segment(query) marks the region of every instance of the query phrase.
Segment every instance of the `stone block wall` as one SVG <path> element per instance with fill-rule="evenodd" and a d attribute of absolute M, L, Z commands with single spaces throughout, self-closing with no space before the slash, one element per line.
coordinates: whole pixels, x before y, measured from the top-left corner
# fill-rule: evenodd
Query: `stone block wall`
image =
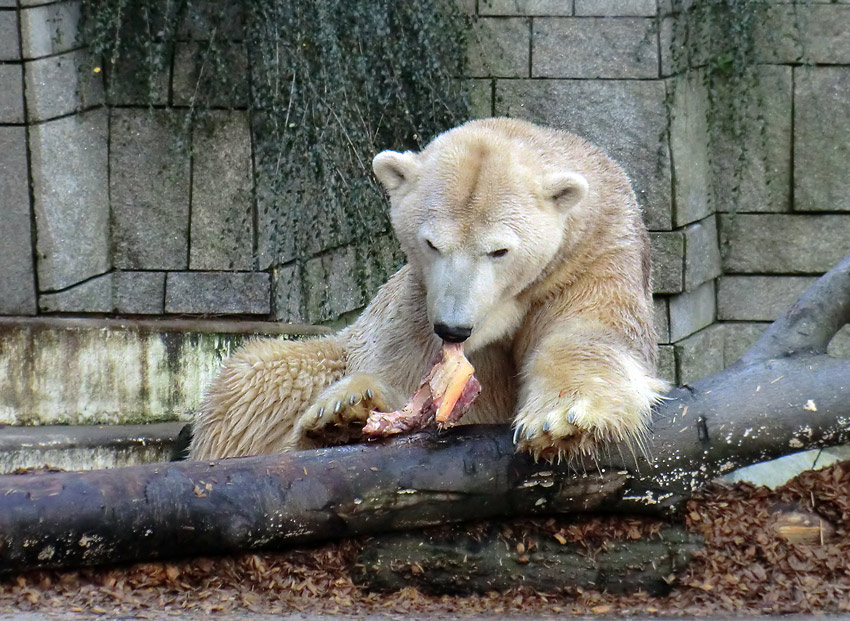
<path fill-rule="evenodd" d="M 490 94 L 479 98 L 481 114 L 505 114 L 568 129 L 598 144 L 625 167 L 632 179 L 651 235 L 657 328 L 661 345 L 660 367 L 665 376 L 683 384 L 731 364 L 809 283 L 850 252 L 850 217 L 846 169 L 850 147 L 850 4 L 829 2 L 776 2 L 756 31 L 757 79 L 744 107 L 747 134 L 733 138 L 723 127 L 710 125 L 704 63 L 698 49 L 690 66 L 677 66 L 672 31 L 680 18 L 671 2 L 648 0 L 549 2 L 541 0 L 477 0 L 477 60 L 478 91 Z M 835 355 L 850 355 L 850 330 L 846 327 L 829 346 Z"/>
<path fill-rule="evenodd" d="M 850 176 L 845 174 L 850 145 L 850 4 L 810 0 L 800 4 L 776 1 L 760 41 L 757 89 L 751 100 L 757 135 L 733 138 L 710 124 L 703 66 L 683 66 L 670 48 L 677 15 L 665 0 L 458 0 L 473 19 L 468 77 L 475 116 L 512 115 L 572 131 L 597 144 L 623 165 L 631 177 L 651 235 L 656 314 L 662 375 L 681 384 L 730 364 L 807 284 L 850 251 Z M 301 289 L 292 261 L 273 265 L 268 250 L 269 231 L 256 145 L 263 120 L 246 109 L 249 74 L 237 27 L 232 31 L 231 84 L 212 105 L 210 118 L 190 136 L 191 150 L 178 139 L 197 74 L 197 42 L 208 36 L 205 14 L 187 15 L 169 72 L 157 77 L 155 105 L 116 76 L 106 84 L 100 61 L 78 46 L 79 0 L 0 0 L 0 296 L 0 314 L 238 315 L 288 321 L 329 322 L 366 303 L 353 274 L 358 252 L 376 253 L 383 265 L 397 260 L 397 247 L 387 235 L 346 246 L 329 248 L 318 231 L 315 253 L 304 269 L 324 285 Z M 239 3 L 222 3 L 235 12 L 223 23 L 240 24 Z M 839 354 L 850 349 L 844 336 L 833 347 Z"/>

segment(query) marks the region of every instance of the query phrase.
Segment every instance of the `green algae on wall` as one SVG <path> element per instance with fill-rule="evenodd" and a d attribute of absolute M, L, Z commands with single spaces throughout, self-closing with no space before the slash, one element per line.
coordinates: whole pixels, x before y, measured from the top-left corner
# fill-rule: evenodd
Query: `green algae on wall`
<path fill-rule="evenodd" d="M 31 425 L 58 424 L 127 424 L 189 419 L 199 402 L 204 389 L 224 359 L 249 336 L 233 333 L 202 333 L 177 330 L 164 323 L 159 329 L 122 327 L 116 322 L 53 319 L 5 321 L 0 324 L 0 377 L 6 378 L 0 394 L 0 424 Z"/>

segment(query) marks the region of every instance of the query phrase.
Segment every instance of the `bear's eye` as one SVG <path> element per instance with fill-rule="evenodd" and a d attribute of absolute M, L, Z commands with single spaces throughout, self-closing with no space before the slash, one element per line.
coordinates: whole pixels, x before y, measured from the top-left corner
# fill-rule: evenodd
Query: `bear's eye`
<path fill-rule="evenodd" d="M 428 239 L 425 240 L 427 247 L 433 251 L 440 253 L 439 252 L 439 251 L 433 243 Z"/>
<path fill-rule="evenodd" d="M 504 256 L 508 253 L 508 249 L 507 248 L 503 248 L 490 252 L 488 252 L 487 255 L 492 258 L 499 258 Z"/>

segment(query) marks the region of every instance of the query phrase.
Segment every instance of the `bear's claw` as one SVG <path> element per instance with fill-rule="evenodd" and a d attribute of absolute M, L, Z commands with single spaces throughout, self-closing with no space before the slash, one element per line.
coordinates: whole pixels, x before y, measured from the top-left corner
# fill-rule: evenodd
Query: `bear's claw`
<path fill-rule="evenodd" d="M 513 441 L 518 450 L 530 453 L 536 461 L 540 459 L 551 462 L 555 460 L 560 461 L 565 458 L 576 457 L 580 454 L 593 454 L 596 444 L 592 431 L 580 428 L 564 419 L 569 420 L 570 416 L 560 416 L 554 411 L 547 416 L 534 418 L 528 410 L 521 412 L 516 418 Z"/>
<path fill-rule="evenodd" d="M 298 445 L 305 446 L 342 444 L 362 439 L 362 428 L 372 410 L 389 411 L 397 398 L 393 390 L 385 386 L 380 379 L 370 375 L 361 373 L 345 377 L 325 389 L 301 417 L 294 431 L 301 439 Z"/>

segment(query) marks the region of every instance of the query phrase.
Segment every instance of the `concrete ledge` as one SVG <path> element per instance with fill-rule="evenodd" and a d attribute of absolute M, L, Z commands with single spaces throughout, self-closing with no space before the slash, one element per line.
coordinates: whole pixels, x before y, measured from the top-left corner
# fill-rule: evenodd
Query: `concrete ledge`
<path fill-rule="evenodd" d="M 187 419 L 197 407 L 205 388 L 224 360 L 253 334 L 288 339 L 328 333 L 328 328 L 259 322 L 236 322 L 192 320 L 24 318 L 0 318 L 0 377 L 4 378 L 0 399 L 0 424 L 27 425 L 84 425 L 150 423 Z"/>
<path fill-rule="evenodd" d="M 133 425 L 81 426 L 45 426 L 3 427 L 0 433 L 0 474 L 10 474 L 21 468 L 37 468 L 46 466 L 68 470 L 87 470 L 120 467 L 169 460 L 173 451 L 179 433 L 185 423 L 169 423 Z"/>
<path fill-rule="evenodd" d="M 180 431 L 185 424 L 181 422 L 127 425 L 45 426 L 4 426 L 0 435 L 0 453 L 24 449 L 31 450 L 48 450 L 86 448 L 119 448 L 148 445 L 164 445 L 173 446 Z"/>
<path fill-rule="evenodd" d="M 0 316 L 0 331 L 16 327 L 34 327 L 48 329 L 90 329 L 94 330 L 109 329 L 118 329 L 145 332 L 167 332 L 213 334 L 213 333 L 242 335 L 247 334 L 271 335 L 308 336 L 328 334 L 333 330 L 324 326 L 304 324 L 258 321 L 196 319 L 146 319 L 124 318 L 85 318 Z"/>

